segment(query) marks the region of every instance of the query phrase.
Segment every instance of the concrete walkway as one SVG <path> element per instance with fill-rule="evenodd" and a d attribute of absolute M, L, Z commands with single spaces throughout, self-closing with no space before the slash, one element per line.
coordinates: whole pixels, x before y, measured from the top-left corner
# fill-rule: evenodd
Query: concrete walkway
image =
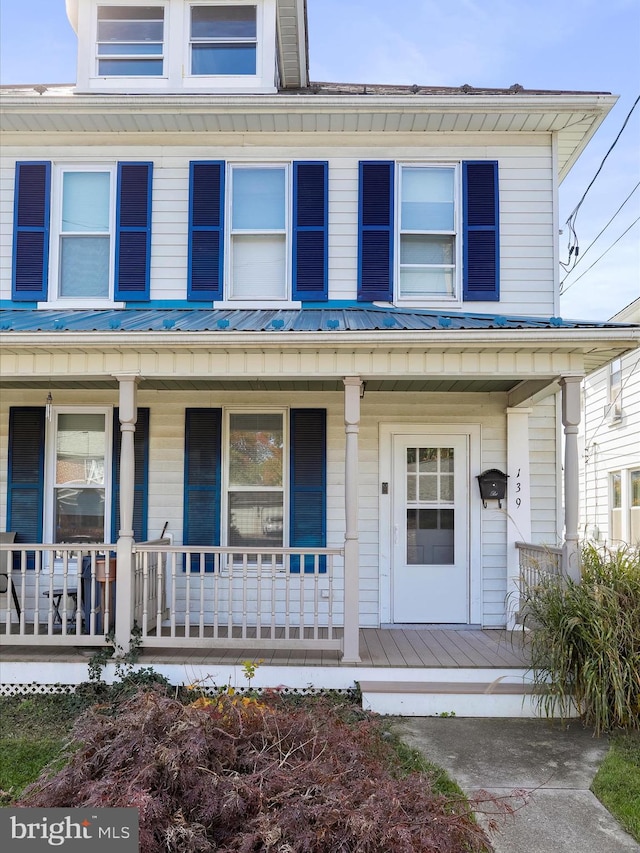
<path fill-rule="evenodd" d="M 394 721 L 394 730 L 411 746 L 420 750 L 427 759 L 444 768 L 468 794 L 483 789 L 499 796 L 504 796 L 517 789 L 531 791 L 530 801 L 502 823 L 498 832 L 490 835 L 496 853 L 625 853 L 640 851 L 640 846 L 626 833 L 589 790 L 596 772 L 608 749 L 607 738 L 596 739 L 576 721 L 563 724 L 534 719 L 490 719 L 407 717 Z"/>

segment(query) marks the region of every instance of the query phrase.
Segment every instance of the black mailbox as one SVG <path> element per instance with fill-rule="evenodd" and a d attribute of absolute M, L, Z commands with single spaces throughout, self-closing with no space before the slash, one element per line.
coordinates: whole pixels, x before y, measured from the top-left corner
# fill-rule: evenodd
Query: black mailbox
<path fill-rule="evenodd" d="M 501 501 L 506 497 L 506 489 L 507 475 L 498 469 L 488 469 L 476 477 L 479 484 L 480 494 L 485 508 L 488 500 L 497 500 L 501 509 Z"/>

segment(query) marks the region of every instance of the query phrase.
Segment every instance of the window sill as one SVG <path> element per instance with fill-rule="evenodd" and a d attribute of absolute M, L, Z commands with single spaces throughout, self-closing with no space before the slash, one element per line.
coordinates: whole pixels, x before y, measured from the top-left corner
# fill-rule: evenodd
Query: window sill
<path fill-rule="evenodd" d="M 98 300 L 92 298 L 90 299 L 61 299 L 53 301 L 41 302 L 37 302 L 37 309 L 74 310 L 84 310 L 121 309 L 126 307 L 126 302 L 114 302 L 113 300 L 103 299 Z"/>
<path fill-rule="evenodd" d="M 276 300 L 266 300 L 262 301 L 258 300 L 253 301 L 239 300 L 235 301 L 216 301 L 212 304 L 214 309 L 235 310 L 298 310 L 302 308 L 302 302 L 298 301 Z"/>

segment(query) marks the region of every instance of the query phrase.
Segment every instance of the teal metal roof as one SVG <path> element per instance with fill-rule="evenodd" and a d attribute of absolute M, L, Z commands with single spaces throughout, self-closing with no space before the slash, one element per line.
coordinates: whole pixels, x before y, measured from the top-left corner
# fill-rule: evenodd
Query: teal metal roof
<path fill-rule="evenodd" d="M 311 332 L 480 330 L 503 329 L 568 329 L 625 328 L 631 324 L 567 320 L 557 317 L 545 318 L 496 314 L 480 314 L 371 306 L 363 307 L 331 307 L 330 303 L 325 307 L 305 307 L 301 309 L 268 309 L 136 308 L 88 310 L 7 309 L 0 312 L 0 332 L 138 332 Z"/>

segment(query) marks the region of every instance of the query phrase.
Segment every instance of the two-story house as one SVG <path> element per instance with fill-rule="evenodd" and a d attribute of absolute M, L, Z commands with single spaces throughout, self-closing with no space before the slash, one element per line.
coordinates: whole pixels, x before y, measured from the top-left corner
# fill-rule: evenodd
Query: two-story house
<path fill-rule="evenodd" d="M 309 82 L 306 0 L 67 0 L 68 16 L 79 38 L 76 86 L 5 87 L 2 94 L 0 514 L 15 600 L 3 602 L 1 642 L 16 646 L 102 645 L 107 623 L 125 649 L 135 623 L 144 647 L 339 650 L 344 664 L 361 658 L 361 629 L 504 628 L 514 623 L 521 543 L 563 549 L 565 571 L 577 572 L 580 387 L 584 376 L 638 345 L 637 326 L 564 320 L 558 316 L 558 187 L 617 99 L 607 93 L 402 86 Z M 479 492 L 483 472 L 506 496 Z"/>

